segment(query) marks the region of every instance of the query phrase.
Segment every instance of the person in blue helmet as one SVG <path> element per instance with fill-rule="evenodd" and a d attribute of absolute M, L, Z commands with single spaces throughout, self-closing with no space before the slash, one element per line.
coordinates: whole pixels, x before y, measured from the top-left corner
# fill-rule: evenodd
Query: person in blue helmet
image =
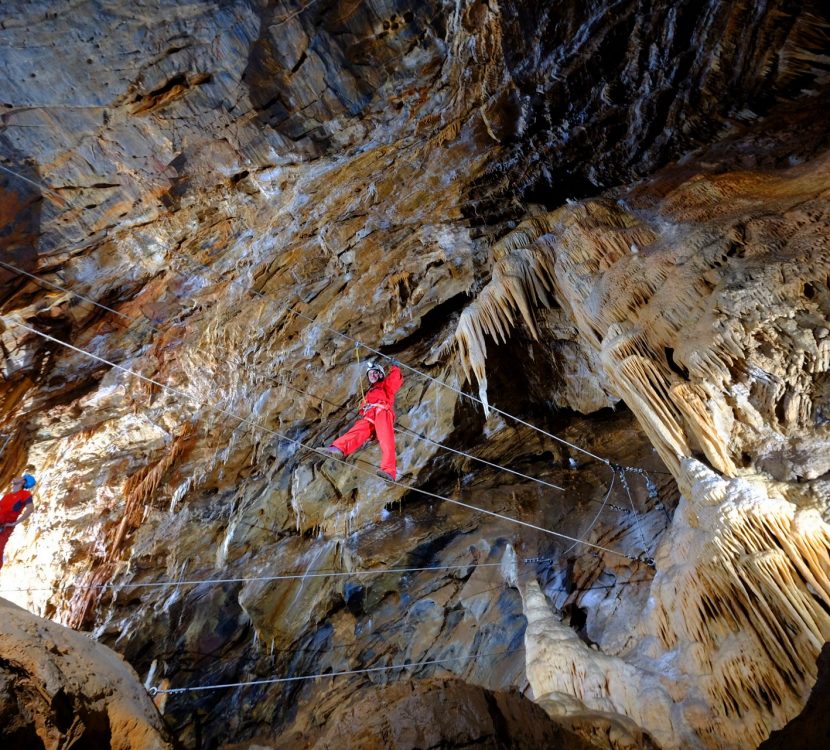
<path fill-rule="evenodd" d="M 30 474 L 23 474 L 22 476 L 16 477 L 11 482 L 11 492 L 3 496 L 0 500 L 0 569 L 2 569 L 4 548 L 15 526 L 27 518 L 34 511 L 33 500 L 31 490 L 36 484 L 35 478 Z"/>

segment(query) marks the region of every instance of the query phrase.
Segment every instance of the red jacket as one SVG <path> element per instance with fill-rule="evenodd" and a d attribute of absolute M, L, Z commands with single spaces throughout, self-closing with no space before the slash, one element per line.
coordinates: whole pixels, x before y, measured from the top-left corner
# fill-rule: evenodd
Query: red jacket
<path fill-rule="evenodd" d="M 398 366 L 393 365 L 384 379 L 376 383 L 370 387 L 364 398 L 360 408 L 360 415 L 370 417 L 374 407 L 380 407 L 390 409 L 394 418 L 394 399 L 395 395 L 402 385 L 403 377 Z"/>
<path fill-rule="evenodd" d="M 28 504 L 32 502 L 32 494 L 28 491 L 23 489 L 17 492 L 7 494 L 0 499 L 0 524 L 15 522 Z"/>

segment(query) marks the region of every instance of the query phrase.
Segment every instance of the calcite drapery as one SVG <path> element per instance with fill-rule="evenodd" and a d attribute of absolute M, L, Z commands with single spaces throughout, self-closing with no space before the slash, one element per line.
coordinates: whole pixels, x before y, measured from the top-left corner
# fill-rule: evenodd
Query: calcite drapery
<path fill-rule="evenodd" d="M 704 743 L 713 748 L 725 743 L 752 746 L 762 741 L 770 732 L 794 716 L 816 678 L 816 659 L 823 643 L 830 638 L 830 531 L 815 508 L 799 509 L 782 497 L 769 494 L 762 483 L 740 479 L 724 480 L 694 460 L 684 461 L 680 481 L 683 497 L 675 515 L 675 523 L 657 553 L 658 572 L 652 589 L 655 632 L 684 674 L 697 676 L 695 688 L 712 711 L 708 725 L 696 727 Z M 685 591 L 678 606 L 677 591 Z"/>
<path fill-rule="evenodd" d="M 464 370 L 485 387 L 485 336 L 509 337 L 518 310 L 532 337 L 546 304 L 559 304 L 580 332 L 582 344 L 598 352 L 609 389 L 626 402 L 679 482 L 684 497 L 655 559 L 658 572 L 651 591 L 654 605 L 636 625 L 643 645 L 654 635 L 661 641 L 641 666 L 655 676 L 670 663 L 677 683 L 670 691 L 658 678 L 637 672 L 638 654 L 595 655 L 584 649 L 542 647 L 545 637 L 530 627 L 528 673 L 536 691 L 574 696 L 592 710 L 611 710 L 634 719 L 664 746 L 753 746 L 796 714 L 815 677 L 815 660 L 830 632 L 828 583 L 830 530 L 822 518 L 822 483 L 802 481 L 821 477 L 828 469 L 827 391 L 830 303 L 827 192 L 830 181 L 830 154 L 777 173 L 734 172 L 683 180 L 657 201 L 646 185 L 611 200 L 592 200 L 527 220 L 492 248 L 493 278 L 460 319 L 455 336 Z M 650 702 L 655 712 L 643 716 L 639 700 L 613 690 L 614 679 L 638 686 L 643 680 L 664 697 Z M 759 476 L 726 482 L 689 457 L 700 454 L 723 476 Z M 539 600 L 537 618 L 551 618 Z M 507 268 L 514 273 L 509 285 L 502 280 Z M 582 674 L 572 685 L 562 675 Z M 683 706 L 679 719 L 672 703 Z"/>
<path fill-rule="evenodd" d="M 776 479 L 815 478 L 830 469 L 830 459 L 820 459 L 828 444 L 825 387 L 830 359 L 827 323 L 830 316 L 830 253 L 825 193 L 830 180 L 830 154 L 775 174 L 743 172 L 698 177 L 681 183 L 656 208 L 646 208 L 648 189 L 620 196 L 617 201 L 593 200 L 530 219 L 493 247 L 493 277 L 460 319 L 455 335 L 463 368 L 485 387 L 485 335 L 504 339 L 514 324 L 513 311 L 519 310 L 532 335 L 551 289 L 580 332 L 582 341 L 599 353 L 610 389 L 633 409 L 666 464 L 677 471 L 680 459 L 698 450 L 721 472 L 732 477 L 742 466 L 768 472 Z M 798 455 L 809 449 L 816 454 L 808 470 Z M 784 221 L 768 217 L 772 205 Z"/>

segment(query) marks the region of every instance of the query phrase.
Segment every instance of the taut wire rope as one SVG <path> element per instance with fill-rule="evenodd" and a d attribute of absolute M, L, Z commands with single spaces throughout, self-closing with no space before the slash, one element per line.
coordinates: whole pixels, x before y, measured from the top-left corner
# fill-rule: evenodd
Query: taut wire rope
<path fill-rule="evenodd" d="M 528 422 L 493 405 L 485 405 L 490 409 L 500 415 L 529 428 L 559 443 L 567 446 L 604 464 L 627 471 L 644 472 L 637 467 L 624 467 Z M 331 328 L 300 312 L 293 305 L 281 303 L 269 296 L 254 289 L 248 289 L 250 293 L 273 304 L 284 306 L 287 310 L 336 336 L 344 338 L 376 355 L 394 363 L 394 358 L 364 343 L 344 332 Z M 397 362 L 401 367 L 478 404 L 485 408 L 484 403 L 481 399 L 402 362 Z M 0 164 L 1 169 L 39 188 L 50 192 L 63 202 L 63 199 L 53 188 L 30 179 Z M 210 270 L 210 267 L 204 264 L 192 264 L 204 270 Z M 185 275 L 180 271 L 174 271 L 181 276 Z M 310 5 L 317 0 L 311 0 Z M 86 297 L 88 301 L 95 302 Z"/>
<path fill-rule="evenodd" d="M 362 342 L 346 333 L 330 327 L 299 311 L 292 304 L 285 304 L 285 309 L 332 334 L 343 338 L 392 363 L 396 363 L 405 369 L 440 386 L 444 387 L 459 395 L 484 406 L 484 402 L 479 398 L 404 363 Z M 538 432 L 543 435 L 610 466 L 612 462 L 566 440 L 492 405 L 487 407 L 500 415 Z M 272 298 L 254 289 L 248 289 L 251 294 L 274 304 L 281 304 Z"/>
<path fill-rule="evenodd" d="M 0 165 L 0 170 L 12 175 L 29 184 L 40 189 L 40 190 L 51 194 L 66 206 L 66 203 L 62 196 L 53 188 L 33 180 L 1 164 Z"/>
<path fill-rule="evenodd" d="M 648 550 L 639 517 L 635 509 L 632 497 L 624 471 L 620 471 L 620 480 L 632 510 L 635 516 L 635 522 L 641 542 L 642 549 L 644 554 L 648 555 Z"/>
<path fill-rule="evenodd" d="M 385 476 L 382 481 L 409 491 L 500 519 L 573 542 L 578 542 L 590 547 L 627 559 L 640 562 L 637 558 L 615 550 L 530 523 L 426 490 L 401 483 Z M 196 398 L 186 392 L 112 362 L 29 326 L 12 318 L 5 318 L 6 321 L 28 332 L 123 372 L 192 402 Z M 258 423 L 249 418 L 239 416 L 228 410 L 216 405 L 199 401 L 196 407 L 205 407 L 236 420 L 241 424 L 246 424 L 282 439 L 298 447 L 304 448 L 324 457 L 348 466 L 361 473 L 378 478 L 375 473 L 361 468 L 335 456 L 326 451 L 311 446 Z"/>
<path fill-rule="evenodd" d="M 598 520 L 608 501 L 612 492 L 617 472 L 612 469 L 612 474 L 610 482 L 601 507 L 600 508 L 586 529 L 582 536 L 589 534 Z M 566 555 L 580 543 L 574 542 L 569 548 L 562 553 L 562 556 Z"/>
<path fill-rule="evenodd" d="M 31 273 L 4 261 L 0 261 L 0 266 L 17 273 L 62 292 L 71 295 L 131 322 L 146 322 L 153 332 L 161 333 L 160 329 L 147 321 L 126 314 L 89 297 Z M 463 451 L 458 450 L 430 438 L 407 427 L 403 427 L 406 432 L 447 451 L 486 465 L 492 468 L 500 470 L 558 491 L 565 491 L 562 487 L 546 481 L 486 460 Z M 630 471 L 643 474 L 649 480 L 645 471 L 636 467 L 623 467 L 601 458 L 604 463 L 613 468 L 622 471 Z M 455 391 L 464 394 L 453 387 L 399 362 L 398 364 L 426 377 L 437 383 L 443 384 Z M 320 398 L 320 397 L 286 383 L 284 379 L 279 379 L 280 383 L 311 398 Z M 353 339 L 355 346 L 355 353 L 358 364 L 360 364 L 359 347 L 369 348 L 363 344 Z M 254 290 L 248 290 L 255 294 L 259 294 L 269 302 L 276 304 L 275 300 Z M 609 503 L 608 506 L 620 512 L 629 512 L 629 510 Z M 241 367 L 256 372 L 260 370 L 240 361 Z M 629 500 L 632 512 L 637 516 L 638 514 L 629 494 Z M 310 318 L 299 313 L 295 313 L 308 320 L 312 321 L 314 325 L 319 325 Z M 361 397 L 364 395 L 362 377 L 360 381 Z M 377 352 L 391 361 L 392 358 Z M 399 428 L 395 427 L 395 432 L 401 432 Z M 357 413 L 355 409 L 349 411 Z M 180 271 L 175 273 L 183 275 Z M 269 372 L 268 377 L 273 377 Z M 603 506 L 607 505 L 606 501 Z"/>
<path fill-rule="evenodd" d="M 117 586 L 118 589 L 159 588 L 209 584 L 214 585 L 222 585 L 230 583 L 283 581 L 322 578 L 344 578 L 368 575 L 401 574 L 416 572 L 462 570 L 481 567 L 501 567 L 503 563 L 480 563 L 472 562 L 467 564 L 379 569 L 351 571 L 336 571 L 283 574 L 264 576 L 236 577 L 162 581 L 123 584 Z M 116 588 L 112 583 L 103 584 L 71 584 L 66 588 L 83 589 L 107 589 Z M 0 589 L 3 592 L 53 591 L 51 587 L 40 587 L 38 588 L 28 588 Z"/>
<path fill-rule="evenodd" d="M 255 289 L 248 288 L 249 293 L 273 305 L 283 308 L 289 312 L 332 334 L 343 338 L 354 344 L 356 348 L 362 347 L 368 351 L 425 379 L 477 403 L 483 407 L 485 403 L 477 397 L 400 361 L 362 342 L 346 333 L 330 327 L 301 312 L 293 305 L 279 302 L 273 298 Z M 509 419 L 609 466 L 637 473 L 645 473 L 638 467 L 624 467 L 594 453 L 492 405 L 488 405 L 489 409 Z M 29 277 L 36 281 L 41 281 L 63 291 L 116 314 L 123 318 L 134 321 L 137 319 L 108 307 L 84 295 L 68 290 L 0 260 L 0 265 Z M 202 270 L 210 270 L 210 267 L 204 264 L 192 264 Z M 182 271 L 173 271 L 180 276 L 186 276 Z M 151 325 L 152 330 L 159 330 Z"/>
<path fill-rule="evenodd" d="M 344 676 L 389 671 L 401 669 L 412 669 L 461 661 L 472 661 L 477 659 L 503 655 L 516 652 L 518 648 L 503 651 L 444 658 L 406 664 L 374 667 L 291 677 L 272 678 L 242 682 L 225 683 L 190 687 L 164 689 L 153 687 L 148 690 L 151 696 L 162 694 L 180 694 L 199 691 L 225 689 L 239 687 L 246 687 L 275 684 L 322 678 Z"/>
<path fill-rule="evenodd" d="M 231 688 L 241 688 L 264 685 L 271 685 L 302 680 L 309 680 L 325 677 L 337 677 L 376 672 L 382 672 L 398 669 L 412 669 L 459 661 L 473 661 L 494 656 L 500 656 L 522 650 L 518 647 L 480 654 L 470 654 L 466 656 L 447 657 L 440 659 L 432 659 L 413 663 L 344 670 L 337 672 L 326 672 L 308 675 L 299 675 L 295 677 L 276 677 L 264 679 L 176 688 L 162 688 L 152 687 L 147 690 L 151 696 L 162 695 L 173 695 L 208 690 L 219 690 Z M 466 599 L 488 593 L 503 587 L 508 581 L 503 581 L 498 585 L 461 599 Z M 350 644 L 342 644 L 341 647 L 353 647 L 355 643 Z M 285 655 L 300 653 L 292 650 Z M 487 563 L 501 566 L 501 563 Z"/>
<path fill-rule="evenodd" d="M 409 428 L 403 427 L 406 432 L 439 448 L 522 478 L 559 491 L 564 491 L 563 487 L 486 460 L 463 451 L 455 449 Z M 75 296 L 84 301 L 116 315 L 130 322 L 146 322 L 145 319 L 133 317 L 84 295 L 24 270 L 4 261 L 0 261 L 0 266 L 17 273 L 69 295 Z M 321 397 L 299 388 L 280 378 L 278 382 L 306 396 L 324 401 Z M 240 365 L 244 368 L 256 372 L 260 372 L 267 377 L 273 378 L 273 375 L 240 361 Z M 151 323 L 147 322 L 149 328 L 157 333 L 161 333 L 161 329 Z M 359 345 L 355 344 L 355 352 L 358 364 L 360 364 L 359 351 Z M 362 377 L 360 381 L 361 399 L 364 395 Z M 350 409 L 350 413 L 360 414 L 356 410 Z M 235 353 L 222 349 L 233 356 L 237 356 Z M 399 428 L 395 427 L 395 432 L 402 432 Z"/>

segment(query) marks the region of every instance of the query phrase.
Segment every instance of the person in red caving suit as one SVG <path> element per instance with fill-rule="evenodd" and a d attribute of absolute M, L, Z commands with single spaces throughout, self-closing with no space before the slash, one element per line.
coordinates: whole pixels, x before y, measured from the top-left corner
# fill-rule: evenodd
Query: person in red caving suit
<path fill-rule="evenodd" d="M 2 566 L 4 549 L 15 526 L 27 518 L 33 511 L 33 497 L 30 491 L 36 484 L 35 478 L 29 474 L 23 474 L 22 476 L 14 478 L 11 483 L 11 492 L 4 495 L 0 501 L 0 570 Z"/>
<path fill-rule="evenodd" d="M 335 440 L 327 450 L 339 457 L 345 457 L 355 452 L 371 438 L 376 436 L 381 448 L 382 457 L 379 475 L 396 481 L 400 478 L 397 472 L 396 455 L 393 424 L 395 419 L 394 408 L 394 399 L 404 380 L 400 368 L 396 365 L 391 366 L 387 375 L 380 364 L 369 362 L 367 369 L 367 377 L 371 385 L 362 402 L 359 410 L 360 418 L 345 434 Z"/>

